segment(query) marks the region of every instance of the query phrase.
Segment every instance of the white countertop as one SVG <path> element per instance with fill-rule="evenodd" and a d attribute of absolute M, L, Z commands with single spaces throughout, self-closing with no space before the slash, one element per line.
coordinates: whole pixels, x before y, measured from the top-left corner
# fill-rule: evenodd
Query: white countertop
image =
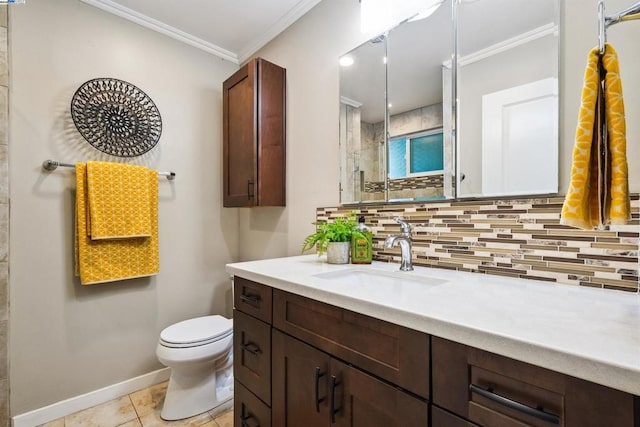
<path fill-rule="evenodd" d="M 228 264 L 227 272 L 280 289 L 464 344 L 482 349 L 634 394 L 640 395 L 640 294 L 581 287 L 537 281 L 422 267 L 415 267 L 415 272 L 397 273 L 401 277 L 427 276 L 447 281 L 435 286 L 412 280 L 402 280 L 392 285 L 366 284 L 358 281 L 348 284 L 315 275 L 345 270 L 362 269 L 381 273 L 398 271 L 399 264 L 375 262 L 371 265 L 330 265 L 316 255 L 301 256 Z"/>

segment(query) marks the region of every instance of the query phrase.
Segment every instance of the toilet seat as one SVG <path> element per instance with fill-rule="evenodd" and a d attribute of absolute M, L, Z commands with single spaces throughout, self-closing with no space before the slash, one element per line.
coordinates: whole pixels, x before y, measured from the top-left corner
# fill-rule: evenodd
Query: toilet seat
<path fill-rule="evenodd" d="M 233 324 L 232 320 L 219 315 L 211 315 L 190 319 L 174 324 L 166 328 L 161 332 L 160 337 L 159 344 L 166 347 L 175 348 L 188 348 L 206 345 L 223 339 L 231 335 L 233 331 Z"/>

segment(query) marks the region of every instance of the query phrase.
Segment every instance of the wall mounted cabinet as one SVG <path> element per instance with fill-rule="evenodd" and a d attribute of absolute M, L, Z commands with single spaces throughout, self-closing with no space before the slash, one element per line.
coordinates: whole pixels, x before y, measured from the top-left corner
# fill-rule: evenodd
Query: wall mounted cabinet
<path fill-rule="evenodd" d="M 280 206 L 285 206 L 285 102 L 286 70 L 261 58 L 256 58 L 247 63 L 223 83 L 223 203 L 225 207 Z"/>

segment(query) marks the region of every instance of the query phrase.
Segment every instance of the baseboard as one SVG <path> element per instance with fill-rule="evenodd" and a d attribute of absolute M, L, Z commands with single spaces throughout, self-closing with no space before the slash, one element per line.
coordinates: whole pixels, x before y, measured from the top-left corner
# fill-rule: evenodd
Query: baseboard
<path fill-rule="evenodd" d="M 17 415 L 12 418 L 12 423 L 13 427 L 31 427 L 46 423 L 76 412 L 101 404 L 122 396 L 167 380 L 170 375 L 170 368 L 164 368 L 113 385 L 55 403 L 23 414 Z"/>

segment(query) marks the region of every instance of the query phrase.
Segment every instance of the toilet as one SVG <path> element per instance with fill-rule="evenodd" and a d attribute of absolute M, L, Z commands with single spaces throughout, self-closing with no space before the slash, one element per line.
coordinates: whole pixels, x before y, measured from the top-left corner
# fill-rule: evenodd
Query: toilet
<path fill-rule="evenodd" d="M 233 321 L 219 315 L 212 315 L 185 320 L 167 327 L 161 332 L 156 352 L 159 362 L 172 369 L 161 415 L 163 420 L 176 420 L 186 418 L 221 407 L 231 406 L 231 400 L 233 396 L 233 357 L 232 353 L 233 337 Z"/>

